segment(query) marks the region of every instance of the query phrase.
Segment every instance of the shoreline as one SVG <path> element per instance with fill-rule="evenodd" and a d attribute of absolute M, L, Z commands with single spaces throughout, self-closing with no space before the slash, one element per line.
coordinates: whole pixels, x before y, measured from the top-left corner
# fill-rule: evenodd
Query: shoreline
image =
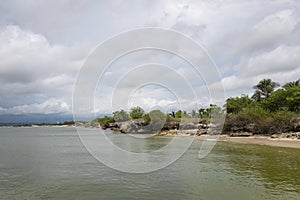
<path fill-rule="evenodd" d="M 271 136 L 260 136 L 240 137 L 232 137 L 228 135 L 223 135 L 223 134 L 216 138 L 217 143 L 218 142 L 227 142 L 245 144 L 262 145 L 274 147 L 283 147 L 287 148 L 300 149 L 300 141 L 299 139 L 279 138 L 271 138 Z M 206 135 L 196 136 L 192 136 L 187 134 L 183 134 L 181 135 L 177 135 L 177 137 L 194 137 L 199 140 L 205 140 Z M 175 137 L 175 135 L 157 135 L 154 137 Z"/>
<path fill-rule="evenodd" d="M 217 139 L 217 141 L 226 142 L 231 142 L 235 143 L 248 144 L 263 145 L 275 147 L 284 147 L 289 148 L 300 149 L 300 140 L 298 139 L 284 138 L 273 138 L 270 136 L 264 136 L 256 135 L 245 137 L 234 137 L 227 135 L 221 134 Z M 200 135 L 201 136 L 196 136 L 188 134 L 174 135 L 169 135 L 167 134 L 161 135 L 157 134 L 159 135 L 154 135 L 154 137 L 173 137 L 177 136 L 182 137 L 194 137 L 197 139 L 201 140 L 205 140 L 205 138 L 206 134 Z M 75 126 L 65 125 L 58 125 L 54 126 L 52 125 L 42 126 L 38 126 L 32 125 L 34 126 L 26 127 L 27 126 L 22 127 L 4 126 L 0 126 L 0 128 L 28 128 L 45 127 L 64 128 L 68 127 L 75 128 Z M 85 128 L 87 127 L 82 127 Z M 139 133 L 134 133 L 137 134 Z"/>
<path fill-rule="evenodd" d="M 226 135 L 222 135 L 216 140 L 218 141 L 229 142 L 245 144 L 249 144 L 262 145 L 276 147 L 282 147 L 291 148 L 300 149 L 300 140 L 296 139 L 280 138 L 276 138 L 276 139 L 266 136 L 262 136 L 242 137 L 231 137 Z M 204 139 L 205 136 L 199 136 L 196 138 L 200 139 Z"/>

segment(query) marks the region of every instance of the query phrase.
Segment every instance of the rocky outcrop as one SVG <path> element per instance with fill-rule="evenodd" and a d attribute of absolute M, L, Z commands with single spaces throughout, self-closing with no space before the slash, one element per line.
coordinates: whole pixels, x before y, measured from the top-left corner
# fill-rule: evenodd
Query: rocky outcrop
<path fill-rule="evenodd" d="M 106 129 L 123 133 L 141 133 L 139 134 L 148 133 L 155 133 L 155 132 L 159 135 L 175 135 L 179 134 L 188 135 L 198 135 L 207 134 L 209 127 L 205 120 L 198 123 L 194 122 L 190 122 L 182 123 L 175 121 L 166 122 L 161 129 L 157 130 L 153 129 L 154 128 L 150 126 L 152 125 L 147 125 L 144 121 L 140 120 L 134 120 L 130 121 L 110 123 L 108 125 L 100 127 L 105 130 L 107 130 Z"/>
<path fill-rule="evenodd" d="M 234 133 L 230 133 L 230 137 L 248 137 L 253 136 L 253 133 L 251 132 L 232 132 Z"/>
<path fill-rule="evenodd" d="M 198 136 L 206 134 L 212 134 L 219 135 L 222 127 L 216 124 L 209 124 L 205 121 L 200 121 L 199 123 L 193 122 L 185 122 L 181 123 L 177 121 L 166 122 L 158 131 L 154 129 L 158 127 L 152 127 L 141 120 L 131 120 L 133 121 L 119 122 L 111 123 L 100 128 L 104 129 L 108 129 L 113 131 L 120 132 L 125 134 L 130 133 L 137 134 L 141 134 L 148 133 L 153 134 L 170 136 L 175 135 L 194 135 Z M 232 137 L 248 137 L 252 136 L 256 134 L 256 124 L 250 123 L 241 126 L 231 126 L 230 129 L 224 130 L 228 135 Z M 274 134 L 270 137 L 275 138 L 283 138 L 300 139 L 300 118 L 293 122 L 294 126 L 292 127 L 294 131 L 286 133 Z"/>
<path fill-rule="evenodd" d="M 166 122 L 163 127 L 162 130 L 176 130 L 174 129 L 178 130 L 180 126 L 180 123 L 176 121 L 172 121 L 170 122 Z"/>
<path fill-rule="evenodd" d="M 293 133 L 289 133 L 273 134 L 271 137 L 271 138 L 276 139 L 284 138 L 291 139 L 299 139 L 300 141 L 300 132 L 291 132 Z"/>
<path fill-rule="evenodd" d="M 298 132 L 300 132 L 300 117 L 296 117 L 298 118 L 294 119 L 292 123 L 293 123 L 293 131 Z"/>

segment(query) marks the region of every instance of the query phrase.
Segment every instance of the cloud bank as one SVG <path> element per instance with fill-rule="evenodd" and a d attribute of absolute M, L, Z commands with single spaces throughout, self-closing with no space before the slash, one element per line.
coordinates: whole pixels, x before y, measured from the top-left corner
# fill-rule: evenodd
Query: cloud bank
<path fill-rule="evenodd" d="M 72 115 L 72 96 L 73 86 L 76 76 L 89 53 L 101 42 L 115 34 L 135 28 L 148 27 L 160 27 L 178 31 L 190 37 L 206 49 L 219 68 L 222 78 L 222 82 L 211 83 L 211 87 L 217 91 L 224 85 L 227 97 L 242 94 L 251 94 L 253 85 L 263 78 L 270 78 L 282 84 L 292 80 L 299 80 L 300 68 L 300 2 L 291 0 L 265 1 L 256 0 L 252 1 L 231 0 L 227 1 L 150 1 L 133 1 L 129 4 L 125 1 L 87 1 L 83 0 L 54 2 L 50 1 L 28 1 L 24 2 L 12 0 L 0 4 L 0 122 L 14 121 L 14 116 L 21 115 L 46 115 L 66 117 Z M 189 77 L 189 81 L 198 92 L 199 102 L 207 105 L 210 100 L 202 80 L 195 76 L 189 66 L 176 57 L 148 52 L 142 52 L 133 58 L 128 58 L 115 64 L 105 75 L 106 79 L 102 86 L 102 93 L 96 94 L 98 106 L 96 112 L 102 114 L 111 112 L 107 95 L 114 87 L 112 80 L 116 80 L 133 65 L 143 63 L 146 59 L 150 62 L 161 62 L 173 66 L 176 71 L 184 76 Z M 153 105 L 160 106 L 167 110 L 176 104 L 169 94 L 160 88 L 144 89 L 141 94 L 136 94 L 134 102 L 144 106 L 146 110 Z M 129 83 L 122 86 L 123 92 L 130 92 Z M 170 77 L 166 77 L 176 86 L 177 82 Z M 119 105 L 125 107 L 128 105 Z"/>

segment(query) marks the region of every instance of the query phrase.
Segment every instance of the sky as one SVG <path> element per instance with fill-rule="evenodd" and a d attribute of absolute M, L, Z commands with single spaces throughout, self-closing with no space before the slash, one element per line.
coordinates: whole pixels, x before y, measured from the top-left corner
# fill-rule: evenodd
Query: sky
<path fill-rule="evenodd" d="M 216 66 L 220 74 L 220 79 L 206 83 L 193 72 L 193 68 L 181 59 L 167 52 L 148 50 L 142 50 L 123 57 L 113 63 L 99 82 L 95 84 L 95 102 L 94 115 L 106 114 L 116 109 L 127 109 L 131 106 L 140 105 L 146 110 L 157 108 L 167 112 L 178 107 L 177 96 L 187 94 L 183 82 L 187 81 L 195 91 L 196 100 L 189 97 L 183 98 L 191 108 L 212 103 L 218 99 L 211 99 L 206 87 L 210 87 L 213 91 L 222 93 L 224 88 L 226 98 L 245 94 L 250 96 L 253 92 L 253 86 L 264 78 L 269 78 L 281 84 L 299 79 L 300 69 L 300 2 L 296 0 L 276 0 L 272 1 L 262 0 L 211 0 L 184 1 L 168 0 L 163 1 L 129 0 L 100 1 L 92 0 L 56 0 L 34 1 L 2 0 L 0 6 L 0 123 L 17 122 L 41 122 L 71 120 L 73 115 L 73 92 L 78 75 L 93 51 L 102 43 L 113 36 L 135 29 L 154 27 L 172 30 L 185 35 L 203 47 Z M 161 77 L 157 80 L 167 80 L 170 86 L 150 84 L 132 86 L 132 82 L 143 83 L 135 80 L 150 80 L 149 77 Z M 155 66 L 135 67 L 151 63 L 158 63 L 169 68 L 160 67 L 155 71 Z M 163 74 L 161 70 L 166 70 Z"/>

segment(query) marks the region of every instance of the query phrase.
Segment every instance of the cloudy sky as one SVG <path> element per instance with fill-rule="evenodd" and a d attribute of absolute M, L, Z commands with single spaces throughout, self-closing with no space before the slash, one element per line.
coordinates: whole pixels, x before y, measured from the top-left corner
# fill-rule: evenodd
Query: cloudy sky
<path fill-rule="evenodd" d="M 191 1 L 156 1 L 136 0 L 124 1 L 116 0 L 112 1 L 74 0 L 41 1 L 29 0 L 25 1 L 11 0 L 3 0 L 0 4 L 0 123 L 12 122 L 53 121 L 71 119 L 72 115 L 72 93 L 77 74 L 90 54 L 100 43 L 117 34 L 134 29 L 148 27 L 158 27 L 174 30 L 184 34 L 192 39 L 205 48 L 218 68 L 227 97 L 243 94 L 251 95 L 253 91 L 252 86 L 263 78 L 270 78 L 282 84 L 289 81 L 299 79 L 300 69 L 300 2 L 296 0 L 255 0 L 251 1 L 235 0 Z M 173 67 L 173 71 L 187 78 L 196 89 L 203 86 L 203 80 L 193 77 L 193 73 L 190 67 L 179 59 L 162 52 L 153 52 L 147 49 L 119 60 L 106 72 L 105 77 L 96 89 L 96 104 L 95 109 L 97 114 L 110 113 L 109 103 L 113 102 L 115 108 L 122 108 L 122 104 L 118 101 L 124 92 L 131 95 L 128 105 L 142 104 L 146 110 L 155 107 L 159 107 L 168 110 L 167 106 L 176 106 L 176 99 L 168 87 L 163 87 L 159 85 L 130 87 L 128 81 L 138 77 L 145 79 L 146 68 L 132 71 L 132 67 L 147 63 L 160 63 Z M 198 100 L 204 104 L 211 101 L 204 91 L 197 94 Z M 163 78 L 178 88 L 176 74 L 166 73 L 171 75 Z M 209 82 L 211 88 L 220 88 L 220 82 Z M 157 70 L 150 70 L 153 75 L 162 74 Z M 110 93 L 117 85 L 119 90 L 112 94 Z M 119 78 L 128 74 L 127 81 Z M 115 95 L 109 100 L 110 95 Z"/>

